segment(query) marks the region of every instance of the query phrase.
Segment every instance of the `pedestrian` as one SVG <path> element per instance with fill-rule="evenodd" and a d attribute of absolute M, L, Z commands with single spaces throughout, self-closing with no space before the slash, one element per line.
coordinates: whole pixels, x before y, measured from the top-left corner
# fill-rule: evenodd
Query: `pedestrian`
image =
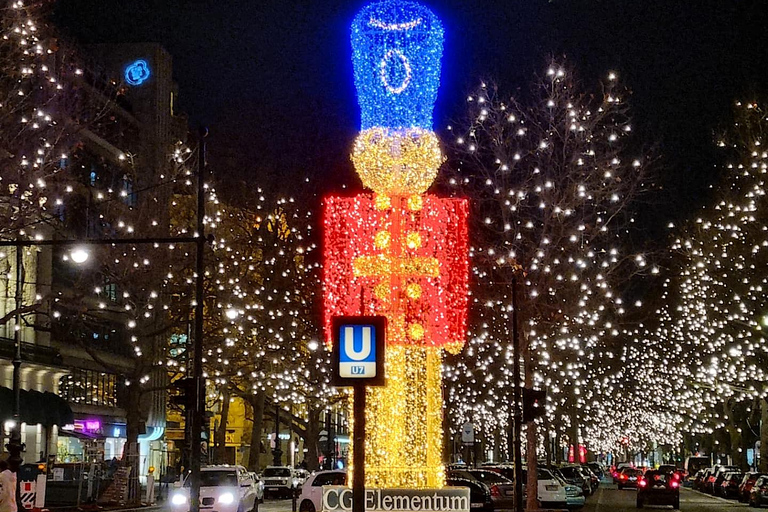
<path fill-rule="evenodd" d="M 8 461 L 3 459 L 4 460 L 0 460 L 0 512 L 17 512 L 16 493 L 16 485 L 17 483 L 16 474 L 10 471 Z"/>

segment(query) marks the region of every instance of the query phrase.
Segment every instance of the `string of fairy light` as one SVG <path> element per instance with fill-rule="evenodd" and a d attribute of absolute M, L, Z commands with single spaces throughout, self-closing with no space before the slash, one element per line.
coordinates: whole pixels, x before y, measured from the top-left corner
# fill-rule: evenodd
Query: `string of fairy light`
<path fill-rule="evenodd" d="M 466 99 L 471 121 L 449 130 L 451 176 L 446 185 L 472 198 L 471 267 L 474 283 L 469 301 L 473 320 L 464 350 L 441 366 L 453 432 L 469 415 L 486 432 L 507 430 L 513 358 L 510 349 L 511 296 L 508 289 L 497 287 L 513 261 L 526 271 L 523 287 L 524 334 L 529 343 L 533 386 L 549 390 L 545 424 L 565 437 L 576 420 L 582 441 L 593 451 L 616 450 L 626 436 L 629 449 L 680 442 L 681 431 L 712 433 L 730 423 L 721 408 L 725 400 L 747 405 L 766 395 L 765 284 L 765 180 L 768 158 L 765 148 L 766 112 L 756 103 L 736 104 L 738 121 L 720 144 L 730 159 L 712 203 L 690 222 L 674 228 L 671 246 L 679 265 L 665 280 L 654 322 L 629 327 L 623 319 L 645 304 L 623 299 L 624 285 L 637 274 L 659 274 L 649 259 L 624 245 L 624 236 L 633 222 L 631 204 L 638 193 L 650 189 L 643 155 L 627 156 L 626 143 L 633 134 L 623 90 L 615 73 L 607 74 L 594 97 L 574 86 L 572 72 L 555 63 L 540 76 L 537 105 L 505 97 L 487 83 Z M 223 204 L 210 183 L 206 188 L 206 232 L 213 235 L 205 287 L 210 294 L 205 363 L 213 394 L 229 383 L 253 392 L 262 390 L 281 404 L 330 403 L 338 393 L 327 384 L 326 357 L 311 311 L 319 296 L 319 265 L 314 241 L 319 218 L 294 200 L 257 188 L 249 209 Z M 38 21 L 35 3 L 14 2 L 3 16 L 1 49 L 16 60 L 16 71 L 0 82 L 10 101 L 2 104 L 4 136 L 24 142 L 3 163 L 0 200 L 22 206 L 0 229 L 3 238 L 47 239 L 62 222 L 58 212 L 86 196 L 115 236 L 187 235 L 195 232 L 190 218 L 195 152 L 181 142 L 168 150 L 168 164 L 140 194 L 169 208 L 136 208 L 130 204 L 128 188 L 82 181 L 81 156 L 68 147 L 67 115 L 50 107 L 84 77 L 74 57 L 54 67 L 54 48 Z M 391 97 L 414 93 L 413 103 L 433 101 L 438 89 L 437 75 L 418 88 L 420 61 L 405 53 L 373 54 L 364 38 L 376 29 L 382 41 L 404 31 L 422 37 L 425 62 L 441 55 L 442 27 L 423 12 L 412 20 L 393 24 L 375 16 L 358 20 L 356 58 L 377 72 L 355 80 L 365 108 L 352 158 L 367 187 L 390 190 L 406 215 L 416 215 L 430 200 L 419 201 L 444 159 L 435 134 L 431 132 L 431 110 L 400 108 Z M 84 302 L 88 316 L 108 315 L 126 328 L 137 370 L 128 384 L 145 385 L 158 367 L 176 377 L 186 372 L 185 360 L 151 339 L 159 323 L 181 322 L 194 304 L 191 248 L 179 245 L 99 247 L 100 273 L 118 284 L 119 296 L 103 283 L 91 282 Z M 379 193 L 368 205 L 385 220 L 369 233 L 370 253 L 388 248 L 386 217 L 394 210 L 390 197 Z M 404 291 L 411 302 L 426 297 L 436 306 L 445 298 L 413 280 Z M 406 251 L 426 248 L 440 221 L 404 239 Z M 73 309 L 67 291 L 53 298 L 52 317 L 63 322 Z M 135 174 L 137 154 L 124 147 L 116 157 L 119 168 Z M 411 340 L 427 339 L 423 330 L 440 328 L 423 321 L 403 334 Z M 444 324 L 461 325 L 464 319 L 446 316 L 462 302 L 453 296 L 445 304 Z M 265 257 L 266 233 L 279 233 L 273 255 Z M 392 165 L 404 170 L 398 182 L 381 177 Z M 638 396 L 637 387 L 663 387 L 667 392 Z M 392 139 L 400 138 L 402 152 L 387 152 Z M 395 133 L 387 126 L 409 126 Z"/>
<path fill-rule="evenodd" d="M 658 273 L 643 255 L 625 253 L 621 241 L 626 226 L 633 221 L 629 204 L 645 185 L 644 158 L 626 158 L 624 144 L 632 132 L 622 90 L 615 72 L 608 75 L 602 84 L 603 92 L 593 97 L 575 87 L 570 72 L 555 62 L 534 86 L 537 101 L 521 104 L 513 98 L 503 98 L 495 86 L 484 84 L 467 99 L 469 121 L 465 125 L 449 127 L 456 156 L 452 163 L 458 170 L 447 183 L 473 198 L 476 237 L 472 257 L 475 278 L 479 285 L 473 294 L 476 318 L 464 358 L 456 358 L 446 371 L 454 429 L 470 416 L 486 432 L 506 431 L 511 393 L 511 298 L 508 268 L 519 263 L 526 272 L 521 303 L 525 336 L 529 339 L 533 386 L 549 390 L 547 425 L 567 437 L 573 419 L 580 426 L 580 439 L 593 449 L 607 450 L 638 422 L 627 415 L 606 414 L 605 407 L 651 412 L 627 390 L 621 391 L 621 369 L 627 366 L 621 343 L 623 314 L 643 303 L 625 304 L 618 290 L 633 273 Z M 649 436 L 661 441 L 667 432 L 657 429 Z"/>

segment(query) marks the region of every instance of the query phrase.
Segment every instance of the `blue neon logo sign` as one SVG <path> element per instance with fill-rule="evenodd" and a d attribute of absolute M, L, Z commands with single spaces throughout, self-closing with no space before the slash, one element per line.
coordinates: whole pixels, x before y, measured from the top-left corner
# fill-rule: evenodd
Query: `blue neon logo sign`
<path fill-rule="evenodd" d="M 132 86 L 138 86 L 144 83 L 150 76 L 150 68 L 147 62 L 143 59 L 139 59 L 126 67 L 124 75 L 126 83 Z"/>
<path fill-rule="evenodd" d="M 376 327 L 372 325 L 341 325 L 339 333 L 339 377 L 344 378 L 363 378 L 368 379 L 376 377 Z"/>

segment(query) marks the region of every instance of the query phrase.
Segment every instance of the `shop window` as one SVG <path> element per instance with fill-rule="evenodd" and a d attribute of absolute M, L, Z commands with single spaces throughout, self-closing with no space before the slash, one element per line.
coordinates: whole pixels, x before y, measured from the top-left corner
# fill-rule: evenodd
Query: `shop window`
<path fill-rule="evenodd" d="M 72 373 L 61 378 L 59 384 L 59 395 L 69 402 L 83 404 L 113 407 L 117 405 L 117 388 L 115 375 L 91 370 L 75 369 Z M 99 336 L 94 333 L 94 337 Z"/>

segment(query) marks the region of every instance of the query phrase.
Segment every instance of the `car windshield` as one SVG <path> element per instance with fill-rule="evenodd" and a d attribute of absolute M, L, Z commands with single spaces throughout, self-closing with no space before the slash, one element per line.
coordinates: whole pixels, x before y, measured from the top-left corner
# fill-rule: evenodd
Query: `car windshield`
<path fill-rule="evenodd" d="M 641 473 L 639 470 L 628 468 L 623 469 L 621 473 L 627 476 L 636 476 Z"/>
<path fill-rule="evenodd" d="M 582 476 L 578 468 L 574 467 L 564 467 L 562 468 L 561 469 L 561 473 L 567 478 L 573 478 L 580 477 Z"/>
<path fill-rule="evenodd" d="M 264 470 L 263 476 L 268 477 L 291 477 L 291 472 L 289 468 L 269 468 L 269 467 Z"/>
<path fill-rule="evenodd" d="M 201 487 L 238 486 L 238 481 L 236 472 L 232 470 L 221 470 L 217 471 L 200 471 L 200 483 Z M 191 478 L 187 478 L 185 482 L 185 487 L 189 487 L 191 484 Z"/>

